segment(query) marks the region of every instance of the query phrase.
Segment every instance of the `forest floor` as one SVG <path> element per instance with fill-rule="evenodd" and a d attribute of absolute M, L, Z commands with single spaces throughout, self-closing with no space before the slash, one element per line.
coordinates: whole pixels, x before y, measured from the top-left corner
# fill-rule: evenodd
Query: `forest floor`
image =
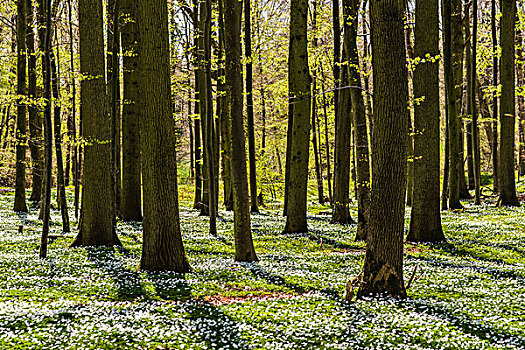
<path fill-rule="evenodd" d="M 405 279 L 419 266 L 406 300 L 383 299 L 344 303 L 342 296 L 346 282 L 361 271 L 365 245 L 354 241 L 356 226 L 331 225 L 325 207 L 313 204 L 309 222 L 310 234 L 281 235 L 284 222 L 275 203 L 269 203 L 252 221 L 255 244 L 260 263 L 235 263 L 231 213 L 220 211 L 219 238 L 210 237 L 207 232 L 207 220 L 189 208 L 189 195 L 181 186 L 181 221 L 186 250 L 194 272 L 184 276 L 164 273 L 150 274 L 138 271 L 142 240 L 140 224 L 118 223 L 118 234 L 125 248 L 107 249 L 72 249 L 68 247 L 76 233 L 76 221 L 71 214 L 74 232 L 51 242 L 48 260 L 39 260 L 38 253 L 41 226 L 34 208 L 26 216 L 12 213 L 13 191 L 0 192 L 0 349 L 380 349 L 525 349 L 525 208 L 496 208 L 492 205 L 478 206 L 466 203 L 466 211 L 455 213 L 443 212 L 443 225 L 448 243 L 436 245 L 405 245 Z M 59 211 L 52 210 L 52 234 L 61 234 Z M 18 233 L 19 224 L 24 226 L 24 233 Z"/>

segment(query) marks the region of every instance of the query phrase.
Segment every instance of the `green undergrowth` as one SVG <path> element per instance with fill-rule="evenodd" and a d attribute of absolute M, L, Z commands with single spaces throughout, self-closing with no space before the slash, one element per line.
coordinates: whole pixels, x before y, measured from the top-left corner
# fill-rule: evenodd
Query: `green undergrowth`
<path fill-rule="evenodd" d="M 521 208 L 496 208 L 492 205 L 476 206 L 466 202 L 464 212 L 442 214 L 447 244 L 405 244 L 405 279 L 417 270 L 406 300 L 379 299 L 345 303 L 342 298 L 346 282 L 361 271 L 365 245 L 354 242 L 356 226 L 330 225 L 329 207 L 310 202 L 309 234 L 283 235 L 284 219 L 280 216 L 279 201 L 268 197 L 261 213 L 251 216 L 256 249 L 260 260 L 257 264 L 233 262 L 234 245 L 231 213 L 221 210 L 218 222 L 219 237 L 210 237 L 207 232 L 207 219 L 191 208 L 191 195 L 181 186 L 181 223 L 186 251 L 194 272 L 186 275 L 167 273 L 146 273 L 138 270 L 142 240 L 140 223 L 118 223 L 117 231 L 124 247 L 112 250 L 97 248 L 68 248 L 76 232 L 76 220 L 70 211 L 73 232 L 58 238 L 50 244 L 48 260 L 39 260 L 38 253 L 41 226 L 35 207 L 26 215 L 12 213 L 13 192 L 0 193 L 0 349 L 373 349 L 525 349 L 525 210 Z M 60 215 L 53 209 L 51 230 L 54 235 L 61 234 Z M 23 234 L 17 233 L 20 225 L 24 227 Z"/>

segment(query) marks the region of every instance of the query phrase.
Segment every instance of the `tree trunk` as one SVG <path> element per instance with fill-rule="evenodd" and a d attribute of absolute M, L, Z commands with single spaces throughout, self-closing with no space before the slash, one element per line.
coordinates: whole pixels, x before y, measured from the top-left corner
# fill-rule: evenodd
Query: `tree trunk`
<path fill-rule="evenodd" d="M 253 88 L 253 66 L 251 28 L 251 7 L 250 0 L 244 0 L 244 16 L 245 26 L 244 37 L 246 64 L 246 87 L 247 109 L 247 119 L 249 158 L 250 193 L 251 205 L 251 212 L 259 212 L 257 200 L 257 185 L 256 162 L 255 140 L 254 121 Z"/>
<path fill-rule="evenodd" d="M 81 83 L 81 102 L 82 134 L 86 142 L 84 146 L 84 165 L 82 193 L 82 209 L 79 233 L 72 246 L 111 246 L 121 244 L 114 230 L 113 192 L 110 168 L 112 168 L 111 159 L 111 117 L 105 87 L 104 43 L 102 17 L 103 9 L 101 0 L 79 0 L 80 63 L 80 73 L 91 78 L 83 79 Z"/>
<path fill-rule="evenodd" d="M 52 36 L 51 31 L 52 18 L 51 11 L 51 0 L 46 0 L 39 3 L 41 13 L 44 14 L 40 19 L 39 24 L 46 25 L 39 29 L 43 32 L 39 39 L 44 39 L 44 43 L 40 46 L 43 48 L 43 59 L 42 61 L 45 105 L 44 110 L 44 121 L 45 147 L 44 151 L 45 155 L 44 191 L 42 201 L 43 224 L 40 249 L 39 255 L 41 259 L 47 258 L 47 254 L 48 238 L 50 222 L 51 190 L 52 166 L 52 137 L 51 104 L 51 40 Z"/>
<path fill-rule="evenodd" d="M 50 52 L 51 74 L 51 80 L 54 103 L 54 109 L 53 113 L 54 119 L 54 132 L 57 173 L 57 198 L 60 205 L 60 208 L 62 220 L 63 232 L 70 232 L 68 209 L 65 187 L 62 150 L 61 119 L 61 107 L 58 101 L 60 100 L 59 81 L 57 71 L 57 65 L 55 56 L 53 51 Z"/>
<path fill-rule="evenodd" d="M 492 155 L 493 177 L 493 188 L 494 192 L 498 192 L 498 184 L 499 174 L 498 167 L 499 161 L 498 142 L 499 138 L 498 129 L 498 95 L 496 89 L 498 85 L 499 69 L 498 71 L 499 65 L 497 52 L 498 46 L 497 38 L 496 7 L 496 0 L 491 0 L 491 29 L 492 43 L 493 65 L 493 86 L 494 90 L 492 94 L 492 131 L 493 135 L 492 144 Z"/>
<path fill-rule="evenodd" d="M 525 96 L 523 96 L 523 89 L 522 94 L 518 96 L 519 116 L 519 146 L 518 169 L 518 174 L 520 177 L 525 176 Z M 524 48 L 525 42 L 524 35 L 523 31 L 517 30 L 517 41 L 519 44 L 517 47 L 517 56 L 518 58 L 516 66 L 517 72 L 518 86 L 525 87 L 525 72 L 524 68 L 525 62 Z"/>
<path fill-rule="evenodd" d="M 467 80 L 466 99 L 466 130 L 467 152 L 467 163 L 468 185 L 468 190 L 475 190 L 474 158 L 473 141 L 472 106 L 472 54 L 470 26 L 470 18 L 469 13 L 470 3 L 466 3 L 464 7 L 465 16 L 464 21 L 464 28 L 466 41 L 465 50 L 465 63 Z"/>
<path fill-rule="evenodd" d="M 461 153 L 459 119 L 457 113 L 457 103 L 453 64 L 452 45 L 451 18 L 452 7 L 450 3 L 454 0 L 443 0 L 442 10 L 443 20 L 443 42 L 444 52 L 443 56 L 445 81 L 445 87 L 447 96 L 448 124 L 449 154 L 449 170 L 448 187 L 449 209 L 451 210 L 463 208 L 460 202 L 460 163 L 462 162 Z"/>
<path fill-rule="evenodd" d="M 181 273 L 190 271 L 190 266 L 185 254 L 180 228 L 177 184 L 176 139 L 172 114 L 168 28 L 168 13 L 167 2 L 159 0 L 145 0 L 137 3 L 137 18 L 139 33 L 139 82 L 140 104 L 143 111 L 140 115 L 143 175 L 144 207 L 143 232 L 144 236 L 140 269 L 150 271 L 172 271 Z"/>
<path fill-rule="evenodd" d="M 223 0 L 224 7 L 225 39 L 225 63 L 227 102 L 230 118 L 231 145 L 235 145 L 238 151 L 231 154 L 231 163 L 233 187 L 234 221 L 235 255 L 235 261 L 258 261 L 253 244 L 250 220 L 250 208 L 248 194 L 248 188 L 245 147 L 245 139 L 243 119 L 242 76 L 241 53 L 241 24 L 242 2 L 237 0 Z"/>
<path fill-rule="evenodd" d="M 222 157 L 222 175 L 224 194 L 224 203 L 226 210 L 233 211 L 233 196 L 231 170 L 231 153 L 230 116 L 228 101 L 226 96 L 225 85 L 221 78 L 218 88 L 220 92 L 218 98 L 221 106 L 219 115 L 220 125 Z M 224 42 L 225 30 L 223 10 L 223 0 L 219 0 L 219 52 L 220 56 L 219 60 L 220 64 L 220 76 L 224 78 L 225 72 L 224 63 Z"/>
<path fill-rule="evenodd" d="M 193 14 L 192 19 L 194 31 L 194 46 L 193 53 L 195 68 L 195 115 L 200 115 L 200 102 L 202 91 L 202 77 L 203 73 L 200 62 L 202 57 L 202 53 L 200 43 L 201 43 L 200 38 L 202 35 L 200 32 L 199 7 L 198 0 L 192 0 L 193 8 Z M 195 186 L 194 203 L 193 208 L 196 209 L 200 208 L 202 198 L 203 186 L 202 171 L 201 132 L 201 118 L 197 117 L 195 120 L 195 148 L 194 152 L 195 156 Z"/>
<path fill-rule="evenodd" d="M 499 142 L 499 163 L 498 167 L 499 177 L 498 181 L 499 197 L 498 204 L 502 206 L 519 206 L 519 202 L 516 195 L 515 172 L 515 141 L 514 143 L 515 131 L 516 113 L 515 104 L 516 100 L 515 95 L 515 33 L 516 11 L 516 0 L 501 0 L 502 9 L 500 40 L 502 52 L 501 57 L 500 77 L 501 89 L 500 120 L 501 132 Z"/>
<path fill-rule="evenodd" d="M 415 45 L 415 56 L 422 59 L 415 68 L 413 84 L 414 88 L 414 98 L 418 100 L 423 97 L 425 98 L 414 106 L 414 185 L 413 202 L 409 233 L 406 240 L 416 242 L 437 242 L 445 240 L 441 224 L 440 203 L 440 110 L 439 87 L 439 62 L 436 58 L 440 55 L 439 46 L 439 0 L 416 0 Z"/>
<path fill-rule="evenodd" d="M 32 163 L 32 190 L 30 200 L 37 202 L 41 200 L 43 168 L 44 166 L 43 155 L 43 131 L 42 133 L 43 121 L 42 115 L 38 110 L 36 103 L 37 93 L 37 79 L 35 45 L 35 38 L 33 25 L 34 15 L 32 0 L 26 0 L 27 22 L 27 34 L 26 38 L 28 62 L 28 95 L 29 101 L 28 105 L 29 123 L 29 130 L 30 134 L 29 145 Z"/>
<path fill-rule="evenodd" d="M 408 97 L 408 77 L 404 35 L 404 0 L 370 0 L 370 9 L 372 37 L 372 58 L 375 114 L 373 143 L 372 164 L 374 182 L 371 195 L 370 218 L 362 282 L 358 292 L 359 298 L 386 293 L 395 297 L 407 297 L 403 280 L 403 243 L 405 199 L 407 180 L 407 153 L 409 124 Z"/>
<path fill-rule="evenodd" d="M 351 218 L 349 210 L 350 196 L 349 192 L 351 157 L 351 136 L 352 130 L 351 126 L 352 122 L 351 113 L 351 103 L 350 88 L 345 88 L 340 91 L 339 96 L 339 105 L 335 107 L 339 110 L 335 129 L 334 176 L 334 188 L 333 209 L 331 223 L 352 224 L 356 222 Z M 341 71 L 341 76 L 339 80 L 342 86 L 349 86 L 348 73 L 348 64 L 343 64 Z M 350 40 L 349 32 L 348 28 L 349 24 L 345 21 L 345 28 L 344 39 L 345 43 Z M 342 62 L 346 61 L 346 55 L 344 52 Z"/>
<path fill-rule="evenodd" d="M 307 24 L 308 4 L 307 0 L 292 0 L 291 5 L 289 60 L 289 72 L 291 83 L 291 99 L 289 103 L 293 104 L 293 124 L 292 129 L 287 131 L 291 134 L 290 170 L 287 217 L 284 233 L 294 233 L 307 232 L 307 195 L 310 127 L 310 118 L 311 79 L 308 66 L 307 37 Z"/>
<path fill-rule="evenodd" d="M 122 220 L 127 221 L 142 221 L 141 202 L 141 169 L 140 136 L 139 124 L 140 116 L 139 71 L 138 66 L 139 56 L 138 58 L 139 50 L 136 3 L 132 0 L 121 0 L 121 9 L 122 17 L 127 19 L 122 24 L 121 31 L 121 35 L 123 58 L 123 96 L 122 119 L 122 187 L 120 213 Z"/>
<path fill-rule="evenodd" d="M 25 175 L 26 171 L 27 127 L 27 111 L 25 97 L 27 93 L 26 68 L 27 55 L 26 48 L 26 0 L 17 0 L 16 32 L 17 52 L 17 98 L 16 102 L 17 106 L 16 139 L 16 167 L 15 188 L 14 211 L 19 212 L 28 212 L 25 189 L 26 183 Z"/>
<path fill-rule="evenodd" d="M 472 145 L 474 160 L 473 158 L 474 172 L 475 196 L 475 205 L 481 205 L 481 164 L 480 151 L 479 128 L 478 124 L 477 99 L 477 53 L 477 44 L 478 6 L 478 0 L 472 0 L 473 4 L 473 18 L 472 37 L 471 41 L 472 45 L 472 55 L 471 74 L 470 81 L 471 79 L 470 92 L 472 115 Z"/>
<path fill-rule="evenodd" d="M 370 175 L 370 162 L 369 145 L 366 116 L 366 112 L 359 69 L 360 65 L 357 45 L 358 31 L 358 12 L 360 4 L 360 0 L 344 0 L 343 11 L 344 17 L 350 19 L 349 24 L 344 28 L 349 30 L 348 46 L 344 46 L 349 62 L 349 83 L 352 87 L 350 91 L 352 108 L 352 115 L 355 132 L 356 154 L 357 161 L 356 168 L 358 215 L 358 222 L 356 240 L 366 240 L 367 234 L 367 226 L 369 218 L 370 204 L 370 192 L 371 188 Z"/>

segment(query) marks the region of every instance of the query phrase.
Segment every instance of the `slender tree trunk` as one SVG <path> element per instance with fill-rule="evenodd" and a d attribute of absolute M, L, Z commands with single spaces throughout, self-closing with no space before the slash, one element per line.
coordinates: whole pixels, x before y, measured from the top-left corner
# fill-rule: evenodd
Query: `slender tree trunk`
<path fill-rule="evenodd" d="M 453 64 L 451 23 L 452 9 L 451 2 L 454 0 L 443 0 L 442 10 L 443 20 L 443 40 L 445 85 L 447 97 L 448 123 L 449 153 L 449 170 L 448 187 L 449 209 L 451 210 L 463 208 L 460 202 L 460 164 L 462 161 L 461 154 L 462 154 L 459 141 L 460 137 L 459 119 L 457 115 L 456 93 Z"/>
<path fill-rule="evenodd" d="M 195 69 L 195 105 L 194 105 L 196 117 L 195 122 L 195 151 L 194 149 L 195 157 L 195 191 L 193 208 L 196 209 L 200 208 L 202 198 L 203 176 L 202 171 L 201 132 L 200 103 L 202 91 L 202 79 L 201 77 L 203 73 L 201 66 L 201 59 L 202 57 L 200 43 L 200 37 L 202 34 L 200 33 L 199 6 L 198 0 L 192 0 L 193 8 L 193 14 L 192 18 L 194 33 L 194 46 L 193 53 Z"/>
<path fill-rule="evenodd" d="M 496 0 L 491 0 L 491 29 L 492 43 L 493 65 L 493 84 L 494 90 L 492 94 L 492 131 L 493 135 L 492 144 L 492 155 L 493 177 L 493 188 L 494 192 L 498 192 L 498 185 L 499 173 L 498 168 L 499 160 L 498 143 L 499 139 L 498 126 L 498 114 L 499 110 L 498 105 L 498 96 L 496 89 L 498 85 L 499 69 L 499 65 L 497 52 L 498 46 L 497 36 L 496 7 Z"/>
<path fill-rule="evenodd" d="M 467 80 L 466 99 L 466 130 L 467 152 L 467 162 L 468 184 L 468 190 L 474 190 L 475 188 L 474 160 L 473 139 L 472 107 L 472 54 L 470 26 L 470 17 L 469 13 L 470 3 L 466 3 L 464 6 L 465 17 L 464 21 L 465 41 L 465 63 Z"/>
<path fill-rule="evenodd" d="M 231 156 L 232 152 L 231 148 L 230 119 L 229 107 L 225 89 L 226 87 L 222 78 L 218 87 L 219 93 L 218 97 L 221 105 L 219 117 L 220 123 L 222 158 L 222 172 L 224 204 L 227 210 L 233 210 L 233 197 L 231 171 Z M 219 0 L 218 8 L 219 18 L 219 54 L 220 76 L 223 77 L 225 76 L 224 38 L 225 32 L 224 33 L 225 28 L 223 12 L 223 6 L 224 0 Z"/>
<path fill-rule="evenodd" d="M 29 133 L 30 131 L 29 145 L 32 163 L 32 190 L 30 200 L 36 202 L 40 201 L 42 189 L 42 180 L 44 163 L 43 158 L 43 134 L 42 130 L 43 124 L 42 114 L 38 112 L 36 103 L 37 93 L 37 76 L 36 65 L 35 42 L 34 27 L 33 29 L 34 13 L 32 0 L 26 0 L 27 20 L 27 34 L 26 38 L 28 62 L 28 95 L 29 101 L 28 105 L 29 123 Z"/>
<path fill-rule="evenodd" d="M 414 185 L 413 202 L 409 233 L 406 240 L 418 242 L 436 242 L 445 240 L 441 224 L 440 203 L 440 108 L 439 89 L 439 61 L 435 58 L 440 55 L 439 46 L 439 0 L 416 0 L 415 45 L 415 56 L 423 60 L 415 67 L 413 84 L 415 99 L 425 98 L 414 106 Z"/>
<path fill-rule="evenodd" d="M 516 100 L 515 93 L 515 33 L 516 11 L 516 0 L 501 0 L 502 9 L 500 39 L 502 52 L 501 57 L 501 66 L 500 73 L 501 93 L 500 116 L 501 133 L 499 141 L 498 189 L 500 194 L 498 204 L 502 206 L 519 206 L 519 202 L 516 195 L 515 172 L 515 141 L 514 143 L 515 131 L 516 113 L 515 104 Z"/>
<path fill-rule="evenodd" d="M 79 233 L 72 246 L 106 246 L 121 245 L 115 233 L 113 203 L 114 195 L 111 177 L 111 172 L 107 169 L 112 169 L 111 158 L 112 151 L 111 144 L 111 115 L 105 88 L 105 72 L 103 28 L 102 19 L 103 8 L 101 0 L 79 0 L 80 65 L 80 73 L 84 76 L 93 77 L 89 79 L 83 79 L 81 83 L 81 102 L 82 134 L 85 140 L 84 151 L 84 164 L 82 194 L 82 209 Z"/>
<path fill-rule="evenodd" d="M 51 0 L 45 0 L 39 3 L 41 7 L 40 12 L 46 15 L 38 22 L 46 26 L 42 29 L 45 34 L 40 36 L 40 39 L 44 38 L 44 44 L 40 46 L 44 48 L 43 55 L 43 72 L 44 94 L 45 103 L 44 112 L 45 157 L 44 192 L 42 200 L 43 214 L 43 226 L 42 230 L 40 250 L 39 254 L 41 259 L 47 258 L 47 254 L 48 238 L 50 222 L 51 190 L 52 164 L 52 136 L 51 103 L 51 42 L 52 38 L 51 29 L 52 22 L 51 5 Z"/>
<path fill-rule="evenodd" d="M 215 161 L 215 142 L 214 132 L 215 134 L 212 96 L 211 75 L 211 23 L 212 11 L 211 0 L 206 0 L 205 5 L 205 28 L 204 32 L 205 50 L 205 62 L 206 84 L 206 114 L 205 131 L 206 135 L 205 140 L 206 141 L 205 145 L 206 149 L 205 156 L 207 160 L 208 197 L 209 205 L 209 215 L 210 219 L 209 224 L 209 231 L 210 235 L 215 236 L 217 235 L 216 223 L 217 209 L 216 202 Z"/>
<path fill-rule="evenodd" d="M 258 261 L 253 244 L 250 220 L 250 210 L 248 194 L 248 188 L 245 147 L 245 139 L 243 117 L 241 46 L 241 24 L 242 2 L 237 0 L 223 0 L 224 7 L 225 39 L 225 64 L 227 100 L 230 118 L 231 143 L 237 146 L 239 151 L 231 153 L 231 161 L 233 185 L 235 256 L 235 261 Z"/>
<path fill-rule="evenodd" d="M 62 218 L 63 232 L 70 232 L 68 209 L 65 187 L 63 161 L 62 149 L 61 120 L 61 107 L 59 102 L 60 98 L 60 91 L 56 60 L 53 50 L 50 54 L 51 63 L 50 61 L 51 71 L 51 80 L 54 103 L 54 109 L 53 113 L 54 119 L 54 131 L 55 149 L 57 172 L 57 198 L 60 205 L 61 216 Z"/>
<path fill-rule="evenodd" d="M 408 154 L 407 193 L 406 195 L 407 199 L 407 206 L 412 207 L 412 202 L 414 187 L 414 149 L 413 114 L 413 110 L 412 108 L 409 114 L 410 118 L 409 127 L 410 131 L 409 133 Z M 412 30 L 411 26 L 405 26 L 405 40 L 406 46 L 407 56 L 410 60 L 414 60 L 414 50 L 412 44 L 411 38 Z M 414 86 L 409 86 L 409 100 L 414 101 L 413 91 L 413 87 Z M 412 80 L 412 85 L 413 85 L 413 78 Z"/>
<path fill-rule="evenodd" d="M 391 296 L 406 297 L 406 293 L 403 278 L 403 240 L 406 186 L 407 182 L 407 152 L 409 119 L 408 102 L 408 77 L 404 35 L 404 0 L 370 0 L 370 12 L 372 27 L 372 64 L 374 71 L 374 101 L 375 121 L 373 141 L 372 165 L 374 182 L 371 195 L 370 217 L 362 282 L 358 292 L 359 298 L 386 293 Z M 385 85 L 380 82 L 390 82 Z"/>
<path fill-rule="evenodd" d="M 174 152 L 176 145 L 175 127 L 172 115 L 168 26 L 168 13 L 167 2 L 159 0 L 144 0 L 137 3 L 137 18 L 139 33 L 139 80 L 140 105 L 143 111 L 140 116 L 142 155 L 142 165 L 144 200 L 144 215 L 143 226 L 144 236 L 140 269 L 151 271 L 171 271 L 183 273 L 191 269 L 185 254 L 180 230 L 177 179 L 177 164 Z"/>
<path fill-rule="evenodd" d="M 471 41 L 472 45 L 472 53 L 470 97 L 471 98 L 472 118 L 472 144 L 474 159 L 474 163 L 475 202 L 476 206 L 481 204 L 481 168 L 480 147 L 479 132 L 476 93 L 477 88 L 476 84 L 477 78 L 477 39 L 478 11 L 478 0 L 472 0 L 473 6 L 473 18 L 472 37 Z"/>
<path fill-rule="evenodd" d="M 350 196 L 349 192 L 351 157 L 351 136 L 352 132 L 351 103 L 350 89 L 346 88 L 341 90 L 339 94 L 338 117 L 336 121 L 335 145 L 334 160 L 335 164 L 334 169 L 334 176 L 333 209 L 331 223 L 352 224 L 356 222 L 351 218 L 349 210 Z M 343 64 L 341 71 L 341 76 L 339 80 L 342 86 L 349 86 L 348 71 L 348 64 Z M 345 43 L 350 40 L 348 27 L 349 25 L 345 20 L 345 26 L 344 39 Z M 346 55 L 344 52 L 342 62 L 346 61 Z"/>
<path fill-rule="evenodd" d="M 357 42 L 358 36 L 358 12 L 360 4 L 360 0 L 344 0 L 343 5 L 343 9 L 344 17 L 350 20 L 347 27 L 349 31 L 349 38 L 348 45 L 344 47 L 349 61 L 349 82 L 352 87 L 350 91 L 352 108 L 352 115 L 355 133 L 356 153 L 356 175 L 358 211 L 358 223 L 356 240 L 366 240 L 367 236 L 367 226 L 369 219 L 371 182 L 370 179 L 370 160 L 369 143 L 366 116 L 366 110 L 363 95 L 361 79 L 359 68 L 360 66 Z"/>
<path fill-rule="evenodd" d="M 322 94 L 323 107 L 324 125 L 324 133 L 326 148 L 326 153 L 327 175 L 328 186 L 329 198 L 330 202 L 333 206 L 332 183 L 331 159 L 331 154 L 330 150 L 331 146 L 329 140 L 328 112 L 328 102 L 326 98 L 326 94 Z M 326 91 L 326 88 L 324 84 L 325 80 L 323 69 L 321 70 L 323 85 L 323 91 Z"/>
<path fill-rule="evenodd" d="M 324 199 L 323 183 L 319 149 L 320 147 L 320 140 L 318 140 L 319 126 L 317 120 L 317 86 L 318 64 L 316 61 L 314 72 L 314 76 L 312 84 L 311 115 L 312 138 L 311 140 L 313 149 L 314 157 L 315 169 L 318 193 L 318 201 L 320 204 L 324 204 Z M 317 49 L 318 45 L 317 30 L 318 4 L 317 0 L 314 0 L 313 4 L 312 23 L 312 29 L 314 33 L 313 42 L 313 47 Z"/>
<path fill-rule="evenodd" d="M 253 68 L 251 24 L 251 5 L 250 0 L 244 0 L 244 26 L 245 32 L 244 32 L 246 64 L 246 87 L 247 109 L 247 119 L 249 158 L 250 193 L 251 203 L 251 212 L 259 212 L 257 200 L 257 184 L 256 161 L 255 141 L 254 120 L 253 89 Z"/>
<path fill-rule="evenodd" d="M 521 177 L 525 176 L 525 96 L 523 96 L 524 89 L 522 93 L 519 97 L 518 95 L 519 117 L 519 126 L 518 130 L 519 134 L 519 146 L 518 169 L 518 175 Z M 517 29 L 517 43 L 520 43 L 517 47 L 517 54 L 518 60 L 516 66 L 517 72 L 518 86 L 521 86 L 523 90 L 525 86 L 525 72 L 524 68 L 525 62 L 524 48 L 525 42 L 525 37 L 523 31 Z"/>
<path fill-rule="evenodd" d="M 26 38 L 26 7 L 27 5 L 26 0 L 17 0 L 16 32 L 17 52 L 17 98 L 16 102 L 17 106 L 16 139 L 16 164 L 15 187 L 14 211 L 19 212 L 27 212 L 26 195 L 25 191 L 26 183 L 25 175 L 26 171 L 27 128 L 27 108 L 24 96 L 27 96 L 27 79 L 26 75 L 27 61 Z"/>

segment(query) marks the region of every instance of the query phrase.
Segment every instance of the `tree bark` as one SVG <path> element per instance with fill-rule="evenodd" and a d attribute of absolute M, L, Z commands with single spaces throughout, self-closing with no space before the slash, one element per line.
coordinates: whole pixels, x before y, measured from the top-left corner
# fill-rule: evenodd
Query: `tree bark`
<path fill-rule="evenodd" d="M 372 187 L 369 227 L 362 282 L 358 292 L 358 298 L 381 294 L 386 294 L 396 297 L 407 297 L 403 280 L 403 243 L 405 199 L 407 180 L 407 156 L 409 119 L 408 102 L 408 77 L 404 35 L 404 0 L 370 0 L 370 14 L 371 18 L 374 96 L 374 112 L 375 110 L 372 162 L 372 167 L 374 183 Z"/>
<path fill-rule="evenodd" d="M 245 141 L 243 118 L 242 75 L 241 54 L 241 24 L 242 2 L 237 0 L 223 0 L 224 7 L 225 39 L 225 65 L 227 101 L 230 117 L 230 123 L 231 145 L 237 147 L 239 151 L 231 153 L 231 163 L 233 187 L 234 227 L 235 249 L 235 261 L 258 261 L 253 244 L 250 220 L 250 208 L 248 194 L 248 185 L 246 164 Z"/>
<path fill-rule="evenodd" d="M 25 191 L 26 183 L 25 175 L 26 171 L 27 127 L 27 108 L 24 96 L 27 96 L 27 83 L 26 70 L 27 66 L 26 27 L 26 0 L 17 0 L 16 32 L 17 52 L 17 98 L 16 102 L 17 106 L 16 139 L 16 163 L 15 186 L 14 212 L 27 212 L 26 195 Z"/>
<path fill-rule="evenodd" d="M 251 5 L 250 0 L 244 0 L 244 19 L 245 23 L 244 27 L 245 31 L 244 32 L 246 64 L 246 87 L 247 109 L 247 119 L 249 158 L 250 194 L 251 212 L 259 212 L 257 200 L 257 184 L 256 161 L 255 139 L 254 122 L 253 82 L 253 66 L 251 28 Z"/>
<path fill-rule="evenodd" d="M 82 133 L 85 141 L 84 150 L 84 164 L 82 194 L 82 209 L 79 233 L 72 246 L 111 246 L 121 244 L 114 230 L 113 191 L 110 168 L 112 168 L 111 159 L 111 117 L 105 87 L 105 72 L 103 26 L 102 19 L 103 9 L 101 0 L 79 0 L 80 63 L 80 73 L 89 79 L 83 79 L 81 83 L 81 103 Z"/>
<path fill-rule="evenodd" d="M 136 2 L 132 0 L 121 0 L 121 11 L 123 20 L 121 30 L 121 35 L 123 58 L 123 96 L 122 119 L 122 187 L 120 213 L 122 220 L 127 221 L 142 221 L 141 202 L 141 164 L 140 141 L 140 131 L 139 127 L 140 113 L 139 71 L 138 66 L 139 61 L 137 15 Z"/>
<path fill-rule="evenodd" d="M 409 232 L 406 240 L 416 242 L 437 242 L 446 240 L 441 225 L 440 202 L 440 110 L 439 87 L 439 4 L 438 0 L 416 0 L 415 45 L 415 57 L 421 58 L 414 71 L 414 98 L 422 101 L 415 103 L 414 110 L 414 185 L 413 202 Z"/>
<path fill-rule="evenodd" d="M 452 43 L 451 17 L 452 17 L 452 0 L 443 0 L 442 10 L 443 20 L 443 42 L 444 52 L 443 56 L 445 81 L 445 87 L 447 96 L 448 124 L 449 152 L 449 168 L 448 187 L 449 209 L 451 210 L 463 208 L 460 202 L 460 175 L 462 158 L 461 153 L 459 119 L 457 113 L 457 102 L 453 64 Z"/>
<path fill-rule="evenodd" d="M 367 234 L 367 227 L 369 218 L 371 181 L 370 180 L 370 160 L 369 143 L 366 116 L 366 110 L 363 96 L 363 92 L 359 68 L 360 66 L 357 43 L 358 35 L 358 13 L 360 4 L 360 0 L 344 0 L 345 5 L 343 6 L 344 17 L 351 20 L 347 27 L 349 31 L 349 39 L 348 44 L 345 48 L 349 63 L 349 82 L 352 87 L 350 91 L 351 98 L 353 123 L 355 132 L 356 152 L 357 163 L 356 168 L 358 215 L 358 222 L 356 240 L 366 240 Z"/>
<path fill-rule="evenodd" d="M 26 0 L 27 20 L 27 34 L 26 38 L 28 62 L 28 95 L 29 101 L 28 105 L 29 123 L 29 132 L 30 134 L 29 145 L 32 163 L 32 188 L 30 201 L 39 202 L 41 198 L 44 161 L 43 158 L 43 121 L 42 114 L 38 112 L 36 103 L 37 93 L 37 79 L 35 45 L 35 38 L 33 25 L 34 15 L 32 0 Z"/>
<path fill-rule="evenodd" d="M 177 181 L 176 142 L 171 97 L 167 2 L 159 0 L 144 0 L 137 3 L 137 18 L 139 33 L 139 85 L 141 113 L 140 119 L 142 154 L 142 163 L 144 202 L 143 235 L 144 236 L 140 269 L 150 271 L 172 271 L 181 273 L 190 271 L 190 266 L 185 254 L 180 228 Z"/>
<path fill-rule="evenodd" d="M 289 72 L 291 83 L 291 99 L 289 103 L 293 104 L 293 124 L 292 129 L 287 131 L 291 134 L 290 170 L 287 217 L 284 233 L 294 233 L 307 232 L 307 195 L 310 127 L 310 116 L 311 80 L 308 63 L 307 40 L 307 24 L 308 4 L 307 0 L 292 0 L 291 5 L 289 60 Z"/>
<path fill-rule="evenodd" d="M 515 104 L 516 100 L 515 93 L 515 33 L 516 11 L 516 0 L 501 0 L 501 7 L 502 14 L 501 21 L 500 41 L 502 50 L 501 57 L 500 77 L 501 89 L 500 118 L 500 133 L 499 144 L 498 187 L 500 195 L 497 203 L 501 206 L 519 206 L 519 202 L 516 195 L 515 174 L 515 144 L 514 140 L 515 134 L 516 113 Z"/>
<path fill-rule="evenodd" d="M 493 188 L 494 192 L 498 192 L 498 184 L 499 174 L 498 167 L 499 159 L 498 144 L 499 140 L 498 125 L 498 114 L 499 110 L 498 105 L 498 96 L 496 89 L 498 85 L 499 69 L 499 65 L 497 52 L 498 46 L 497 38 L 496 7 L 496 0 L 491 0 L 491 31 L 492 43 L 493 65 L 493 85 L 494 91 L 492 94 L 492 131 L 493 135 L 492 144 L 492 155 L 493 177 Z"/>

